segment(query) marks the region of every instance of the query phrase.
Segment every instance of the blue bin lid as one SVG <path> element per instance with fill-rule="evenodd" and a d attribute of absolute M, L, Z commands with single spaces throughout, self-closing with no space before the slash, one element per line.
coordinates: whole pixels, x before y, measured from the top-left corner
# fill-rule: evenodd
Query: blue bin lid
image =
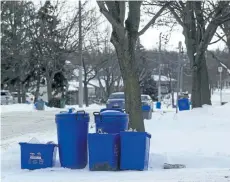
<path fill-rule="evenodd" d="M 71 115 L 74 116 L 89 116 L 89 113 L 85 112 L 86 111 L 81 111 L 73 112 L 73 110 L 68 110 L 70 111 L 63 111 L 55 115 L 56 117 L 60 117 L 71 116 Z"/>
<path fill-rule="evenodd" d="M 105 116 L 111 116 L 122 117 L 127 116 L 129 115 L 120 111 L 114 110 L 107 110 L 102 112 L 101 111 L 100 115 Z"/>

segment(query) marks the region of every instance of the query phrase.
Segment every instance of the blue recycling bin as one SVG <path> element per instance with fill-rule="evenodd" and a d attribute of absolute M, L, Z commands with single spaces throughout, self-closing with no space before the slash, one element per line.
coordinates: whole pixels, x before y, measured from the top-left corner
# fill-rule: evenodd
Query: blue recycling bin
<path fill-rule="evenodd" d="M 121 131 L 123 131 L 128 130 L 129 116 L 129 115 L 123 112 L 116 110 L 105 110 L 107 111 L 99 112 L 94 112 L 95 121 L 96 125 L 96 132 L 97 132 L 101 131 L 107 133 L 118 133 Z"/>
<path fill-rule="evenodd" d="M 88 139 L 89 159 L 89 169 L 92 171 L 114 171 L 119 170 L 120 149 L 120 138 L 119 134 L 107 134 L 93 133 L 88 135 Z"/>
<path fill-rule="evenodd" d="M 58 139 L 59 151 L 59 155 L 61 166 L 64 167 L 74 169 L 82 169 L 86 167 L 88 160 L 87 144 L 88 132 L 89 114 L 84 111 L 80 111 L 74 112 L 70 108 L 69 112 L 62 112 L 56 115 L 57 135 Z"/>
<path fill-rule="evenodd" d="M 100 110 L 100 112 L 109 111 L 113 110 L 116 111 L 124 112 L 125 110 L 124 109 L 116 108 L 104 108 Z"/>
<path fill-rule="evenodd" d="M 121 146 L 121 150 L 120 169 L 123 170 L 147 170 L 148 168 L 149 158 L 150 142 L 151 136 L 149 133 L 143 132 L 121 132 L 120 134 Z"/>
<path fill-rule="evenodd" d="M 152 119 L 152 110 L 150 106 L 148 105 L 143 105 L 142 107 L 142 111 L 143 119 L 147 119 L 148 120 Z"/>
<path fill-rule="evenodd" d="M 178 105 L 179 111 L 189 110 L 190 108 L 190 104 L 189 99 L 185 98 L 180 99 L 178 101 Z"/>
<path fill-rule="evenodd" d="M 161 109 L 161 102 L 156 102 L 156 107 L 157 109 Z"/>
<path fill-rule="evenodd" d="M 37 144 L 22 142 L 20 142 L 19 145 L 20 145 L 21 153 L 21 169 L 27 169 L 32 170 L 44 168 L 49 168 L 54 166 L 55 164 L 56 157 L 57 145 L 52 143 L 42 144 Z"/>
<path fill-rule="evenodd" d="M 34 105 L 37 111 L 38 110 L 45 110 L 45 102 L 42 100 L 38 100 Z"/>

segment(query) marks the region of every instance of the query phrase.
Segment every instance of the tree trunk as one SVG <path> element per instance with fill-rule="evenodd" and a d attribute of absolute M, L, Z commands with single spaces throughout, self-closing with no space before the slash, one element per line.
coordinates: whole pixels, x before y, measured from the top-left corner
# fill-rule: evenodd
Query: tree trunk
<path fill-rule="evenodd" d="M 45 78 L 47 79 L 47 92 L 48 100 L 49 102 L 51 98 L 52 100 L 52 83 L 50 79 L 49 78 Z"/>
<path fill-rule="evenodd" d="M 35 102 L 37 102 L 39 95 L 40 89 L 40 85 L 41 77 L 39 73 L 36 85 L 35 98 Z"/>
<path fill-rule="evenodd" d="M 201 97 L 202 105 L 207 104 L 207 105 L 211 105 L 211 96 L 209 84 L 208 70 L 207 69 L 206 60 L 204 56 L 200 62 L 201 62 L 201 67 L 200 71 L 201 77 Z"/>
<path fill-rule="evenodd" d="M 84 82 L 84 98 L 86 107 L 90 106 L 89 105 L 88 96 L 88 91 L 87 84 L 88 83 Z"/>
<path fill-rule="evenodd" d="M 128 74 L 126 75 L 124 80 L 125 86 L 125 95 L 126 111 L 129 113 L 130 117 L 130 123 L 129 127 L 138 131 L 145 131 L 145 129 L 143 121 L 141 106 L 141 95 L 139 83 L 139 77 L 137 76 L 138 75 L 134 73 L 130 75 Z"/>
<path fill-rule="evenodd" d="M 17 87 L 18 87 L 17 92 L 18 99 L 18 103 L 21 103 L 21 89 L 20 82 L 19 80 Z"/>
<path fill-rule="evenodd" d="M 119 40 L 123 42 L 119 44 L 116 44 L 116 42 L 111 41 L 114 45 L 116 49 L 119 64 L 123 79 L 124 83 L 125 91 L 125 107 L 126 111 L 129 115 L 129 127 L 138 131 L 145 131 L 144 121 L 143 121 L 141 105 L 141 95 L 139 81 L 139 76 L 137 73 L 136 61 L 135 56 L 135 51 L 136 39 L 131 36 L 125 39 L 121 40 Z M 115 38 L 116 40 L 116 37 L 112 37 L 111 39 Z"/>
<path fill-rule="evenodd" d="M 199 67 L 195 67 L 193 68 L 192 77 L 192 106 L 193 108 L 202 107 L 201 96 L 201 75 L 200 70 L 202 69 L 198 66 Z"/>
<path fill-rule="evenodd" d="M 21 83 L 21 93 L 22 103 L 26 103 L 26 94 L 25 91 L 26 93 L 25 89 L 25 85 Z"/>

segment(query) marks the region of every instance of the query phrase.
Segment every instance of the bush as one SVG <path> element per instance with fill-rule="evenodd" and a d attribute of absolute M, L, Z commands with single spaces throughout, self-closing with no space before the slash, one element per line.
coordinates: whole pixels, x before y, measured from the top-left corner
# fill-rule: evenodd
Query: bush
<path fill-rule="evenodd" d="M 54 98 L 50 99 L 48 103 L 48 107 L 63 108 L 65 107 L 65 100 L 61 98 Z"/>

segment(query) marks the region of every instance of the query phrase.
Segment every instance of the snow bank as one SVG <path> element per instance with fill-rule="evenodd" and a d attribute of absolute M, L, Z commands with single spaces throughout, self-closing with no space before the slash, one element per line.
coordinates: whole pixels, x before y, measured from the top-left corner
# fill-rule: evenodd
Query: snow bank
<path fill-rule="evenodd" d="M 24 112 L 37 111 L 34 106 L 33 104 L 14 104 L 10 105 L 1 105 L 1 113 L 16 112 Z M 83 108 L 79 108 L 79 106 L 77 105 L 67 105 L 65 108 L 67 109 L 72 107 L 76 109 L 77 110 L 83 109 L 86 110 L 94 110 L 99 109 L 105 107 L 102 105 L 93 104 L 88 107 L 87 108 L 84 104 Z M 55 108 L 45 107 L 45 111 L 57 111 L 62 109 Z"/>

